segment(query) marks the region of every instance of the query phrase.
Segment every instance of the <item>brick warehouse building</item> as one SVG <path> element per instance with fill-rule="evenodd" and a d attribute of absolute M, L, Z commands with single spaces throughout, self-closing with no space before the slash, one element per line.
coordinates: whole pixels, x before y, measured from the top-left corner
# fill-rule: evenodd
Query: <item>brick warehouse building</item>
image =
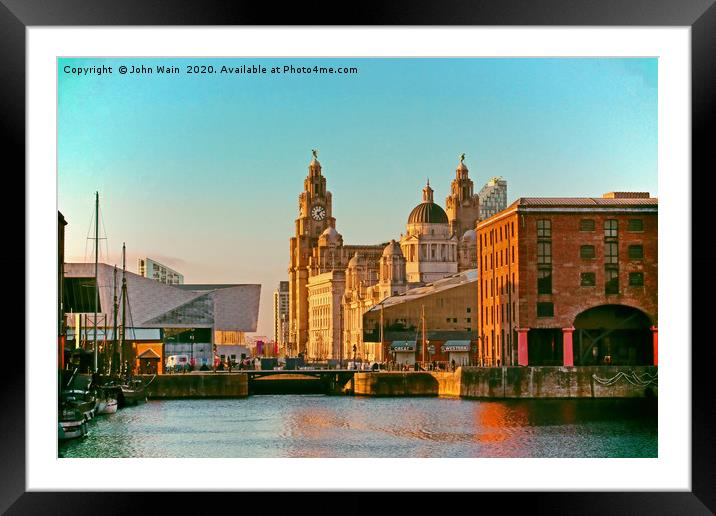
<path fill-rule="evenodd" d="M 647 193 L 612 192 L 600 198 L 520 198 L 506 209 L 476 225 L 480 279 L 478 286 L 478 361 L 484 365 L 591 365 L 600 364 L 629 365 L 658 363 L 657 339 L 658 335 L 657 268 L 658 200 Z"/>

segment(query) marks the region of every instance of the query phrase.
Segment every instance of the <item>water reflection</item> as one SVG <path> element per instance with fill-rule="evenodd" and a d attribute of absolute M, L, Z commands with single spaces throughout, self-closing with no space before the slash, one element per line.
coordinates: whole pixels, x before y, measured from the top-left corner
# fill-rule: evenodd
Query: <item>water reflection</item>
<path fill-rule="evenodd" d="M 60 456 L 71 457 L 657 457 L 656 403 L 642 400 L 527 400 L 483 401 L 429 398 L 382 398 L 330 397 L 317 395 L 267 396 L 236 400 L 187 400 L 155 401 L 121 410 L 113 415 L 96 417 L 91 423 L 90 435 L 83 439 L 60 444 Z"/>

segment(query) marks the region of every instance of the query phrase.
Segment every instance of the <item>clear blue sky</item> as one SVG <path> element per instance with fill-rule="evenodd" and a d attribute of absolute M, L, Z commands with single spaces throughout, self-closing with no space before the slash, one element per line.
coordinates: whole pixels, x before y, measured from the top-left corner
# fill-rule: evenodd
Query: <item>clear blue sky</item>
<path fill-rule="evenodd" d="M 477 191 L 491 176 L 503 176 L 508 182 L 508 202 L 522 196 L 597 196 L 612 190 L 639 190 L 657 195 L 657 59 L 59 59 L 58 64 L 58 164 L 59 208 L 67 219 L 66 261 L 93 260 L 87 241 L 95 190 L 99 191 L 107 239 L 101 260 L 118 264 L 123 240 L 127 242 L 129 270 L 136 272 L 136 257 L 149 256 L 181 271 L 188 283 L 262 283 L 262 296 L 258 333 L 272 336 L 272 293 L 279 281 L 287 279 L 288 239 L 293 234 L 299 195 L 313 148 L 317 148 L 333 201 L 333 213 L 346 243 L 379 243 L 399 236 L 428 176 L 437 201 L 444 204 L 460 153 L 464 152 Z M 356 66 L 360 72 L 349 75 L 222 74 L 186 75 L 186 64 L 229 66 L 259 64 L 265 66 Z M 119 75 L 119 65 L 173 64 L 182 68 L 181 75 Z M 79 76 L 64 73 L 64 66 L 104 66 L 113 66 L 113 74 Z"/>

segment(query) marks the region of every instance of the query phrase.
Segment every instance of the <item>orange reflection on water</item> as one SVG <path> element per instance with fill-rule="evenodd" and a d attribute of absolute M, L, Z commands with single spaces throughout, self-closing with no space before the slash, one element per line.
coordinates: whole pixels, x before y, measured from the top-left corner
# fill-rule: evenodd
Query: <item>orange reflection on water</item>
<path fill-rule="evenodd" d="M 521 404 L 512 406 L 503 402 L 482 402 L 477 404 L 474 411 L 475 431 L 474 440 L 479 442 L 488 443 L 495 443 L 513 439 L 521 430 L 529 425 L 529 411 L 527 407 Z M 515 449 L 516 454 L 520 451 Z"/>

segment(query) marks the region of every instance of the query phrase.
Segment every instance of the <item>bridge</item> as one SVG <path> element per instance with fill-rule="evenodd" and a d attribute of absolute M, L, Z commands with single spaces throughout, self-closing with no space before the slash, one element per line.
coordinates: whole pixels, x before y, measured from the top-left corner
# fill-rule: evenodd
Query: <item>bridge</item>
<path fill-rule="evenodd" d="M 254 393 L 267 390 L 267 382 L 271 382 L 270 393 L 304 392 L 307 387 L 311 392 L 320 392 L 328 394 L 337 394 L 342 393 L 346 385 L 353 380 L 354 375 L 358 372 L 368 373 L 371 371 L 364 371 L 348 369 L 298 369 L 296 370 L 251 370 L 241 371 L 248 376 L 249 392 Z M 276 382 L 270 381 L 270 377 L 275 377 Z M 353 384 L 349 390 L 353 392 Z"/>

